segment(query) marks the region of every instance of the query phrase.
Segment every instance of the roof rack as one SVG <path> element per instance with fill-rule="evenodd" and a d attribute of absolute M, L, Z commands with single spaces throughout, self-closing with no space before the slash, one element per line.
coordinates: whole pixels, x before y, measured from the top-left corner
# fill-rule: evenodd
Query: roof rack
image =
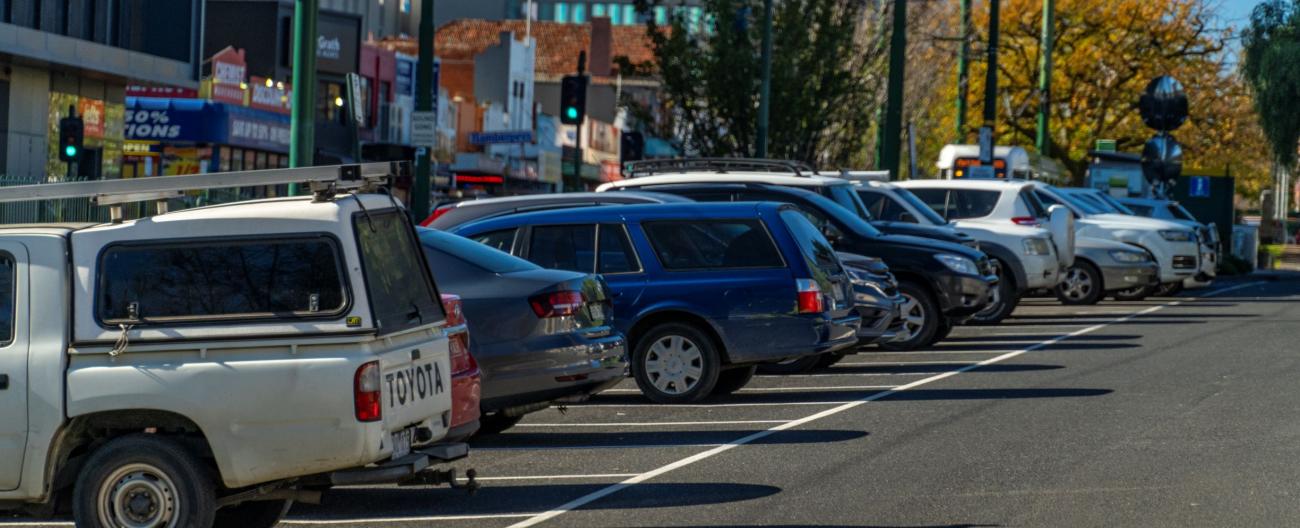
<path fill-rule="evenodd" d="M 733 171 L 787 172 L 797 177 L 807 177 L 818 172 L 806 163 L 798 161 L 744 158 L 670 158 L 633 161 L 624 164 L 624 176 L 631 178 L 669 173 L 684 173 L 690 171 L 709 171 L 721 174 Z"/>
<path fill-rule="evenodd" d="M 166 212 L 168 199 L 179 198 L 187 191 L 300 183 L 309 185 L 315 201 L 329 201 L 339 192 L 355 191 L 368 192 L 389 186 L 394 179 L 409 174 L 409 165 L 406 161 L 245 171 L 76 182 L 38 184 L 6 187 L 0 187 L 0 203 L 75 198 L 90 198 L 92 204 L 111 207 L 110 217 L 114 223 L 122 221 L 122 204 L 134 202 L 154 201 L 160 214 Z"/>

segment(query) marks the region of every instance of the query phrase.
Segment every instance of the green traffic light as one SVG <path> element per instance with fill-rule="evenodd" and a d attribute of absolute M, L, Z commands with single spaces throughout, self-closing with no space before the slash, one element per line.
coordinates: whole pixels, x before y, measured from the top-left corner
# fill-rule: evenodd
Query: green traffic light
<path fill-rule="evenodd" d="M 72 145 L 65 146 L 65 155 L 68 157 L 75 157 L 77 154 L 77 147 Z"/>
<path fill-rule="evenodd" d="M 566 115 L 569 119 L 577 119 L 579 113 L 577 107 L 567 107 L 565 111 Z"/>

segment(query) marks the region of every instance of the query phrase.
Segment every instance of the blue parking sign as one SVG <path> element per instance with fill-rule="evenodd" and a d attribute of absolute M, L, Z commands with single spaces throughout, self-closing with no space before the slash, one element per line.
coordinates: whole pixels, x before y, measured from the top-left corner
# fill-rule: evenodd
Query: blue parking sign
<path fill-rule="evenodd" d="M 1210 181 L 1208 176 L 1191 176 L 1189 179 L 1189 196 L 1197 198 L 1208 198 L 1210 195 Z"/>

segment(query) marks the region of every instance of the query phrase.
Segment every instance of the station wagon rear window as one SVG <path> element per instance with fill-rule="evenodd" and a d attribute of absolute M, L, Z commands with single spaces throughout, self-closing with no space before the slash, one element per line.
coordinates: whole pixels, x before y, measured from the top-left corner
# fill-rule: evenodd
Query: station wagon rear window
<path fill-rule="evenodd" d="M 99 264 L 98 295 L 98 317 L 105 323 L 132 323 L 191 321 L 234 318 L 302 318 L 340 315 L 349 303 L 337 243 L 326 235 L 271 239 L 228 239 L 159 244 L 133 244 L 113 246 L 105 250 Z"/>
<path fill-rule="evenodd" d="M 657 221 L 644 223 L 643 228 L 653 247 L 662 266 L 669 270 L 687 270 L 785 267 L 781 255 L 763 224 L 759 220 L 739 219 L 735 220 L 690 221 Z"/>
<path fill-rule="evenodd" d="M 422 251 L 411 225 L 403 213 L 394 209 L 384 211 L 355 213 L 353 222 L 361 255 L 366 287 L 375 323 L 382 335 L 443 320 L 445 315 Z"/>

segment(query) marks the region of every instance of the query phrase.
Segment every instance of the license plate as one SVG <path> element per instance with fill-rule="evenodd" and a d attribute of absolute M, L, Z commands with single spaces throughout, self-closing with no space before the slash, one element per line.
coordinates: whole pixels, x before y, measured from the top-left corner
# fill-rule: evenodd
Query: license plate
<path fill-rule="evenodd" d="M 391 434 L 392 444 L 392 459 L 396 460 L 409 455 L 411 451 L 412 429 L 408 428 Z"/>
<path fill-rule="evenodd" d="M 589 313 L 592 319 L 597 320 L 603 320 L 606 318 L 605 314 L 604 305 L 597 303 L 588 304 Z"/>

